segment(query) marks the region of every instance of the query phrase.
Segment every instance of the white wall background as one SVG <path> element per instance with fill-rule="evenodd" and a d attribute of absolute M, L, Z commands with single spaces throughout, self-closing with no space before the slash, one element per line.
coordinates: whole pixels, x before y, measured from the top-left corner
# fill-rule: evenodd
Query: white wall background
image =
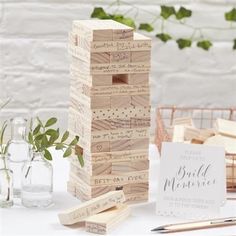
<path fill-rule="evenodd" d="M 67 35 L 73 20 L 80 19 L 88 19 L 95 5 L 106 7 L 111 0 L 96 1 L 92 0 L 0 0 L 0 98 L 8 96 L 12 97 L 12 101 L 8 108 L 1 112 L 1 118 L 16 114 L 48 116 L 53 115 L 60 117 L 62 125 L 67 123 L 67 110 L 69 94 L 69 62 L 67 52 Z M 203 32 L 209 39 L 214 41 L 214 46 L 208 53 L 195 47 L 183 50 L 179 50 L 174 42 L 164 44 L 153 37 L 151 86 L 152 92 L 152 106 L 160 105 L 199 106 L 224 107 L 236 107 L 236 51 L 232 51 L 232 39 L 236 37 L 236 30 L 224 31 L 217 31 L 207 30 Z M 158 4 L 173 4 L 183 5 L 194 10 L 193 16 L 187 21 L 193 25 L 226 27 L 230 24 L 224 20 L 224 12 L 229 10 L 236 4 L 236 0 L 200 0 L 196 1 L 186 0 L 179 1 L 161 0 L 126 0 L 136 5 L 141 9 L 138 16 L 138 21 L 147 22 L 154 18 L 144 10 L 155 12 L 159 11 Z M 189 37 L 191 32 L 170 24 L 166 28 L 176 36 Z M 129 6 L 121 6 L 122 11 L 126 11 Z M 156 24 L 156 28 L 161 27 Z"/>

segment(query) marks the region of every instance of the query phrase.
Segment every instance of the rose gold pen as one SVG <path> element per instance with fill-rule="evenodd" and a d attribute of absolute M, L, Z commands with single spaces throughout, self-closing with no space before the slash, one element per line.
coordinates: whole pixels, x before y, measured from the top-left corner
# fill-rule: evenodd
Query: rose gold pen
<path fill-rule="evenodd" d="M 228 217 L 230 218 L 225 218 L 208 220 L 191 222 L 182 223 L 165 225 L 151 230 L 159 233 L 169 233 L 176 232 L 187 231 L 203 229 L 219 227 L 224 227 L 229 226 L 236 225 L 236 217 Z"/>

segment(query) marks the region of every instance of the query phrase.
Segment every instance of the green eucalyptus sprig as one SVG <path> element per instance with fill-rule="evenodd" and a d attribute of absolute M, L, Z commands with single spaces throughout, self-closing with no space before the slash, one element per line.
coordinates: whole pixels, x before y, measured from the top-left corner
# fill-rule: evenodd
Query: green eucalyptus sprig
<path fill-rule="evenodd" d="M 70 135 L 68 131 L 65 131 L 62 136 L 60 133 L 59 128 L 56 129 L 52 127 L 57 123 L 57 118 L 53 117 L 49 119 L 44 123 L 37 117 L 36 122 L 35 128 L 31 119 L 30 129 L 28 135 L 28 143 L 31 145 L 34 152 L 42 152 L 44 156 L 48 161 L 52 160 L 52 155 L 49 148 L 53 147 L 57 150 L 59 150 L 63 151 L 63 157 L 65 158 L 71 156 L 72 153 L 75 153 L 77 156 L 81 166 L 83 167 L 84 166 L 84 162 L 83 157 L 81 153 L 75 152 L 75 149 L 77 144 L 79 140 L 79 136 L 75 136 L 72 141 L 68 141 Z"/>
<path fill-rule="evenodd" d="M 4 138 L 5 132 L 7 128 L 7 120 L 6 122 L 5 120 L 0 128 L 0 154 L 6 155 L 7 154 L 10 141 L 9 141 L 5 144 L 4 142 Z"/>

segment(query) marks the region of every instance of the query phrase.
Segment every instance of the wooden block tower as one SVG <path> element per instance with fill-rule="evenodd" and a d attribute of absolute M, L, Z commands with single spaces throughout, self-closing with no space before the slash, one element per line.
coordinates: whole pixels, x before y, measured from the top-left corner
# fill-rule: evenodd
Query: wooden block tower
<path fill-rule="evenodd" d="M 74 21 L 69 38 L 69 51 L 72 60 L 70 69 L 71 77 L 69 120 L 69 131 L 74 135 L 80 135 L 78 150 L 83 152 L 85 167 L 81 168 L 76 158 L 71 157 L 71 169 L 68 184 L 68 191 L 82 200 L 86 200 L 96 197 L 109 191 L 123 189 L 128 202 L 138 202 L 148 200 L 148 175 L 149 163 L 148 159 L 150 114 L 150 100 L 149 81 L 151 42 L 149 38 L 133 32 L 132 28 L 111 20 L 86 20 L 82 21 Z"/>

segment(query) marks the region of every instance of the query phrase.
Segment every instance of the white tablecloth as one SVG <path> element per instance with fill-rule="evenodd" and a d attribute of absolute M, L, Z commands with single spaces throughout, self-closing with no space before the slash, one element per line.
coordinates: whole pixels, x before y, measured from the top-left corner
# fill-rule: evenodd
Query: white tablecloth
<path fill-rule="evenodd" d="M 80 203 L 79 199 L 76 199 L 66 192 L 66 183 L 68 178 L 69 168 L 69 162 L 61 157 L 61 153 L 57 152 L 54 155 L 53 167 L 54 165 L 54 206 L 48 209 L 28 209 L 23 207 L 19 204 L 9 209 L 0 209 L 0 236 L 18 235 L 48 235 L 52 236 L 57 235 L 93 235 L 85 232 L 83 228 L 71 227 L 66 227 L 59 224 L 57 214 L 62 210 Z M 150 149 L 150 195 L 148 203 L 138 204 L 132 206 L 132 212 L 131 216 L 117 227 L 111 231 L 109 235 L 148 235 L 152 234 L 151 229 L 164 224 L 175 223 L 183 221 L 183 219 L 176 218 L 160 217 L 155 214 L 155 204 L 158 178 L 157 180 L 159 159 L 157 150 L 155 146 L 151 144 Z M 236 235 L 236 226 L 219 228 L 196 231 L 176 233 L 174 235 L 178 236 L 191 235 L 212 235 L 217 236 Z M 236 200 L 227 201 L 226 205 L 222 208 L 219 217 L 236 216 Z M 236 198 L 236 194 L 230 195 Z"/>

